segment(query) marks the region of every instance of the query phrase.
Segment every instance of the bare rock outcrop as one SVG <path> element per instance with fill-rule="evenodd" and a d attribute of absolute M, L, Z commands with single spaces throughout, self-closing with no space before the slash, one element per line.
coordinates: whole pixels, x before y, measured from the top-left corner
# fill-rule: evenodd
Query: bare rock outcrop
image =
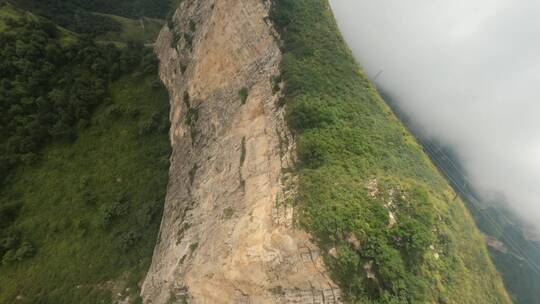
<path fill-rule="evenodd" d="M 160 75 L 169 91 L 171 100 L 171 142 L 173 146 L 168 190 L 160 232 L 151 267 L 142 287 L 144 303 L 340 303 L 340 291 L 327 274 L 318 250 L 306 233 L 293 226 L 294 211 L 288 202 L 294 193 L 294 176 L 284 173 L 293 163 L 294 142 L 284 122 L 284 110 L 276 105 L 279 94 L 273 81 L 279 74 L 280 50 L 276 33 L 268 17 L 270 2 L 261 0 L 184 0 L 167 26 L 162 30 L 155 46 L 160 62 Z"/>

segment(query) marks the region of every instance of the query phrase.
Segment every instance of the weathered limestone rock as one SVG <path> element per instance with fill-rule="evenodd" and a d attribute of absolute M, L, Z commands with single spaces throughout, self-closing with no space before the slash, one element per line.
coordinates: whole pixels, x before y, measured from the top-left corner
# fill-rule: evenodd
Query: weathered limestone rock
<path fill-rule="evenodd" d="M 318 250 L 305 232 L 293 227 L 293 208 L 286 202 L 294 192 L 294 177 L 283 173 L 283 169 L 292 166 L 294 142 L 285 125 L 283 109 L 275 106 L 280 93 L 273 92 L 273 77 L 279 75 L 280 52 L 276 33 L 268 18 L 270 2 L 261 0 L 184 0 L 174 16 L 172 29 L 165 27 L 161 32 L 155 47 L 160 60 L 160 76 L 169 90 L 171 101 L 171 142 L 173 146 L 168 190 L 159 239 L 155 249 L 151 267 L 142 287 L 144 303 L 341 303 L 339 289 L 328 277 Z M 239 93 L 245 87 L 249 95 L 244 103 Z"/>

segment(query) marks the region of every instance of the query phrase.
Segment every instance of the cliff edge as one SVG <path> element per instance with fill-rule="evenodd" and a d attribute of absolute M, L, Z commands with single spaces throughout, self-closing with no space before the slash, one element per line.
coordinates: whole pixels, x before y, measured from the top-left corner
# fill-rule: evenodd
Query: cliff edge
<path fill-rule="evenodd" d="M 469 213 L 416 141 L 392 112 L 359 67 L 339 32 L 327 0 L 184 0 L 159 37 L 155 48 L 160 60 L 160 76 L 169 90 L 171 101 L 171 140 L 173 149 L 168 190 L 161 230 L 150 270 L 142 287 L 144 303 L 465 303 L 512 303 L 488 255 L 485 242 Z"/>
<path fill-rule="evenodd" d="M 144 303 L 163 303 L 188 301 L 194 303 L 340 303 L 340 291 L 328 277 L 319 252 L 306 233 L 293 227 L 293 210 L 288 203 L 295 190 L 295 179 L 286 171 L 294 162 L 294 142 L 285 124 L 284 110 L 276 105 L 279 96 L 277 79 L 281 55 L 276 33 L 268 17 L 271 3 L 258 0 L 193 0 L 183 2 L 160 34 L 155 47 L 160 61 L 160 75 L 171 95 L 171 141 L 173 149 L 168 190 L 161 229 L 152 264 L 142 288 Z"/>

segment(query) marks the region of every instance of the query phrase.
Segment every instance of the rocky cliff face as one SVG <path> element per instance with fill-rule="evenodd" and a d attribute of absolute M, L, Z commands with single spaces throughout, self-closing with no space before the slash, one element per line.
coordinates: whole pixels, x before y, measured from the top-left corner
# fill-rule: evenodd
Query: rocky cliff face
<path fill-rule="evenodd" d="M 167 26 L 163 29 L 156 44 L 156 51 L 160 59 L 160 76 L 169 90 L 171 101 L 171 142 L 173 146 L 168 191 L 161 229 L 152 264 L 142 288 L 142 296 L 146 303 L 340 303 L 340 293 L 335 284 L 329 279 L 317 249 L 310 241 L 308 235 L 293 227 L 293 209 L 287 204 L 295 188 L 294 176 L 285 173 L 293 162 L 294 141 L 285 126 L 283 109 L 276 106 L 279 93 L 273 79 L 278 76 L 281 57 L 277 35 L 268 18 L 270 2 L 258 0 L 184 0 Z"/>

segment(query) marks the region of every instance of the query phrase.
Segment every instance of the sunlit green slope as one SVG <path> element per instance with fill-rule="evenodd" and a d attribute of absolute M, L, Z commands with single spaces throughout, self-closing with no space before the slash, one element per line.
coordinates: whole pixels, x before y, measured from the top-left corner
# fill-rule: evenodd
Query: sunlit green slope
<path fill-rule="evenodd" d="M 349 301 L 357 303 L 510 303 L 509 299 L 498 274 L 490 261 L 484 241 L 467 210 L 429 160 L 415 140 L 390 111 L 358 66 L 339 33 L 329 6 L 326 0 L 275 0 L 271 17 L 279 27 L 283 42 L 282 78 L 285 82 L 284 97 L 280 103 L 287 107 L 288 121 L 297 138 L 299 162 L 296 168 L 300 181 L 298 198 L 293 202 L 299 211 L 298 223 L 313 234 L 325 255 L 325 259 L 335 280 L 340 284 Z"/>

